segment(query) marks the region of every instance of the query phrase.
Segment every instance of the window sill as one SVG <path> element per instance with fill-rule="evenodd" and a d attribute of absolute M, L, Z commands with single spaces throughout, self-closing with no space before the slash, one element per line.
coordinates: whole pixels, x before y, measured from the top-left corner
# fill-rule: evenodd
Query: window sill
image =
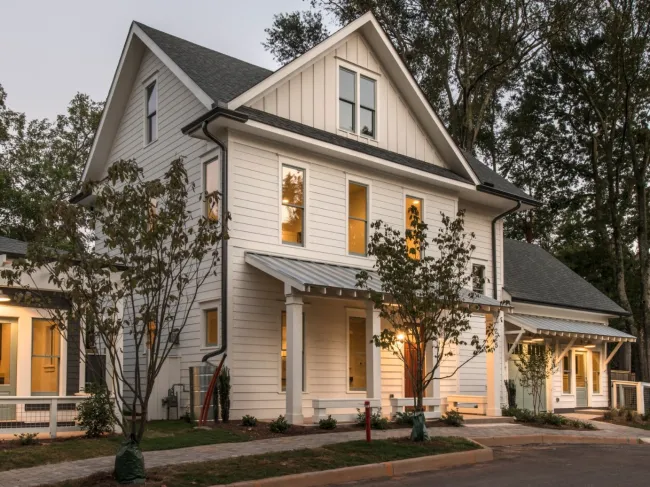
<path fill-rule="evenodd" d="M 143 149 L 147 149 L 156 143 L 159 139 L 160 138 L 157 138 L 149 142 L 144 144 Z"/>
<path fill-rule="evenodd" d="M 346 133 L 344 134 L 355 136 L 365 140 L 369 142 L 378 142 L 378 139 L 370 136 L 359 134 L 359 133 L 338 127 L 337 129 L 341 132 Z"/>

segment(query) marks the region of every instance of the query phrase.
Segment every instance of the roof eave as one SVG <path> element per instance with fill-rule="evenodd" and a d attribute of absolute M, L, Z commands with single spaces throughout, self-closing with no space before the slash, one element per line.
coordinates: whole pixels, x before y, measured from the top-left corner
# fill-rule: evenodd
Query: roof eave
<path fill-rule="evenodd" d="M 477 191 L 505 198 L 514 201 L 519 201 L 526 205 L 530 207 L 540 207 L 544 204 L 540 202 L 531 198 L 526 197 L 499 190 L 491 186 L 484 184 L 480 184 L 476 186 Z"/>
<path fill-rule="evenodd" d="M 576 306 L 559 303 L 555 303 L 546 301 L 514 297 L 511 292 L 505 289 L 511 296 L 511 302 L 516 303 L 534 304 L 558 308 L 589 312 L 600 313 L 616 317 L 622 317 L 631 316 L 632 313 L 623 310 L 619 312 L 612 310 Z"/>

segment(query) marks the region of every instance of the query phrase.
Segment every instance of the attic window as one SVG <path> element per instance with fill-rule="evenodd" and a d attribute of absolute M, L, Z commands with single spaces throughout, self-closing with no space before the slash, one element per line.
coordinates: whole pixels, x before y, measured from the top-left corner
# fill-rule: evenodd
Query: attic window
<path fill-rule="evenodd" d="M 155 81 L 146 87 L 146 109 L 145 132 L 145 144 L 149 144 L 157 139 L 157 82 Z"/>
<path fill-rule="evenodd" d="M 376 138 L 376 80 L 357 73 L 347 68 L 339 67 L 339 129 L 372 138 Z"/>

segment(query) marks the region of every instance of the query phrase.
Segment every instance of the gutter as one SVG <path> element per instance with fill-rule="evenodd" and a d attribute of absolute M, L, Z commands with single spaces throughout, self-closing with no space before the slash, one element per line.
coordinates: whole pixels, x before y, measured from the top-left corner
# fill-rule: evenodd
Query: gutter
<path fill-rule="evenodd" d="M 226 224 L 228 217 L 228 150 L 224 143 L 210 133 L 208 129 L 209 122 L 221 116 L 240 121 L 240 117 L 232 117 L 229 110 L 218 107 L 201 116 L 200 128 L 205 136 L 219 146 L 221 153 L 222 209 L 221 216 L 222 225 Z M 227 278 L 228 274 L 228 238 L 223 238 L 221 244 L 222 246 L 221 253 L 221 338 L 219 348 L 203 356 L 202 362 L 206 362 L 210 358 L 226 352 L 228 344 L 228 282 Z M 185 134 L 198 128 L 197 122 L 193 122 L 181 130 Z"/>
<path fill-rule="evenodd" d="M 492 263 L 493 297 L 496 301 L 498 298 L 498 281 L 497 277 L 498 273 L 497 264 L 496 237 L 496 223 L 501 219 L 515 212 L 520 208 L 522 204 L 522 200 L 518 200 L 516 206 L 500 214 L 493 219 L 491 224 L 492 240 Z M 502 254 L 502 266 L 504 261 Z"/>

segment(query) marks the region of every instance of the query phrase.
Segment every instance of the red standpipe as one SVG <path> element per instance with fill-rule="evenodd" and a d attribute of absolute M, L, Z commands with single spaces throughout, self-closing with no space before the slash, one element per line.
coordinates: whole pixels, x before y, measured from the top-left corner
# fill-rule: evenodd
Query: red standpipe
<path fill-rule="evenodd" d="M 371 441 L 371 414 L 370 401 L 366 401 L 364 402 L 365 410 L 365 421 L 366 437 L 366 441 L 369 442 Z"/>

